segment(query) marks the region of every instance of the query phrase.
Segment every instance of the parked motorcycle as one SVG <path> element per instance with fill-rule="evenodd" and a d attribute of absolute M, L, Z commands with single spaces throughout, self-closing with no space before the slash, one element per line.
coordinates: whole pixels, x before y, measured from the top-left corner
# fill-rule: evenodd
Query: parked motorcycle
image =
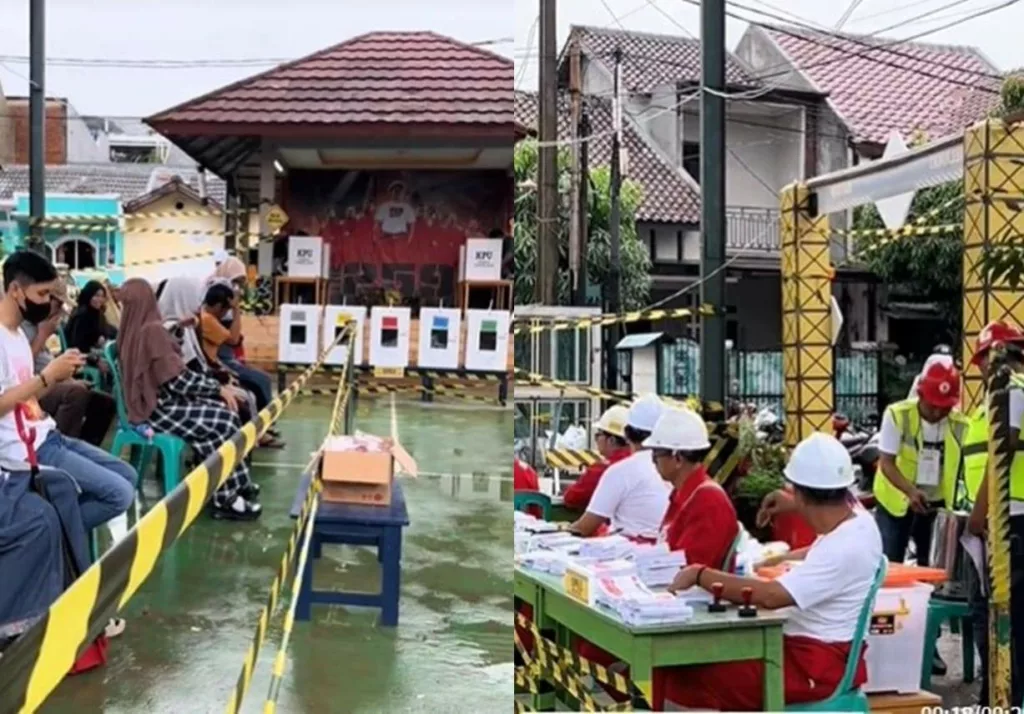
<path fill-rule="evenodd" d="M 880 455 L 879 446 L 879 432 L 876 425 L 867 425 L 857 428 L 845 415 L 835 414 L 832 420 L 834 435 L 845 447 L 859 473 L 857 485 L 861 492 L 871 493 Z"/>
<path fill-rule="evenodd" d="M 785 435 L 784 423 L 775 412 L 775 411 L 767 407 L 760 410 L 754 419 L 754 424 L 758 440 L 764 442 L 777 444 L 783 442 Z"/>

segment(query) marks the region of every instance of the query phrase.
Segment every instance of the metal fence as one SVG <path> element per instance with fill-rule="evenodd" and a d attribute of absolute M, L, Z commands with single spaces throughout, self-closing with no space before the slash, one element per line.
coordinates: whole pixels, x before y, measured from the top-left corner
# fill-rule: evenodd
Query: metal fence
<path fill-rule="evenodd" d="M 779 226 L 780 222 L 780 213 L 777 209 L 736 206 L 729 206 L 726 210 L 726 224 L 727 248 L 743 250 L 778 251 L 781 247 Z"/>
<path fill-rule="evenodd" d="M 879 353 L 873 351 L 848 351 L 836 355 L 834 365 L 835 410 L 846 415 L 856 422 L 880 418 L 884 392 L 882 388 Z M 731 350 L 727 355 L 727 369 L 729 398 L 755 405 L 759 408 L 771 408 L 781 415 L 783 411 L 784 377 L 781 351 L 745 351 Z M 661 346 L 659 378 L 659 392 L 665 395 L 680 397 L 700 393 L 700 346 L 690 340 Z"/>

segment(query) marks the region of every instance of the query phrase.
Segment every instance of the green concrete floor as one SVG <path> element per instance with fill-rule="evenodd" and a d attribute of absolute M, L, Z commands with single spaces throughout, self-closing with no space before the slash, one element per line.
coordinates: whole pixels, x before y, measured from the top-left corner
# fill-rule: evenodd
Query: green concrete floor
<path fill-rule="evenodd" d="M 512 487 L 509 454 L 512 430 L 512 412 L 454 406 L 399 403 L 397 410 L 400 439 L 426 473 L 417 481 L 403 479 L 412 524 L 405 534 L 400 627 L 391 631 L 377 627 L 375 611 L 315 606 L 311 623 L 296 623 L 277 711 L 289 714 L 344 714 L 360 712 L 506 712 L 512 701 L 511 622 Z M 104 669 L 65 681 L 41 711 L 49 713 L 222 713 L 229 699 L 292 525 L 288 513 L 302 468 L 324 435 L 330 400 L 308 397 L 291 406 L 280 425 L 289 448 L 282 452 L 256 451 L 254 475 L 263 488 L 264 517 L 256 524 L 224 524 L 203 516 L 161 560 L 154 573 L 126 609 L 127 633 L 112 643 L 110 662 Z M 326 545 L 316 573 L 317 582 L 370 591 L 380 582 L 376 557 L 368 550 Z M 242 711 L 261 713 L 281 632 L 282 605 L 261 655 Z M 359 405 L 356 427 L 382 435 L 390 432 L 390 403 L 383 400 Z M 151 479 L 145 491 L 156 494 Z"/>

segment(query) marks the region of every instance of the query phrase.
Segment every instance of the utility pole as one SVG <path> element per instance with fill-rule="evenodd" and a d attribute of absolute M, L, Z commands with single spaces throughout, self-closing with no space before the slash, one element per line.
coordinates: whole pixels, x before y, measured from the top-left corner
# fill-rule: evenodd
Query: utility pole
<path fill-rule="evenodd" d="M 701 7 L 702 85 L 700 115 L 701 132 L 700 181 L 702 204 L 701 222 L 702 236 L 702 302 L 714 307 L 714 314 L 705 316 L 701 333 L 701 395 L 704 400 L 724 403 L 726 395 L 725 350 L 725 273 L 724 269 L 726 249 L 725 176 L 725 76 L 725 0 L 702 0 Z"/>
<path fill-rule="evenodd" d="M 579 195 L 581 183 L 580 172 L 581 164 L 579 136 L 581 109 L 581 60 L 578 40 L 573 36 L 569 50 L 570 73 L 569 85 L 571 101 L 570 105 L 571 149 L 571 170 L 569 246 L 570 293 L 572 297 L 571 302 L 575 302 L 581 282 L 581 262 L 580 253 L 581 239 L 579 215 L 580 209 Z"/>
<path fill-rule="evenodd" d="M 30 0 L 30 122 L 30 182 L 29 200 L 30 228 L 29 248 L 45 255 L 44 228 L 42 222 L 45 217 L 45 117 L 46 107 L 45 84 L 45 0 Z"/>
<path fill-rule="evenodd" d="M 613 133 L 611 139 L 610 196 L 609 224 L 610 246 L 610 261 L 606 296 L 609 312 L 616 315 L 621 311 L 620 231 L 621 217 L 620 195 L 621 191 L 621 139 L 623 123 L 623 108 L 621 98 L 621 66 L 622 56 L 621 49 L 616 47 L 614 54 L 613 114 Z M 618 343 L 621 330 L 617 323 L 606 328 L 607 342 L 606 349 L 607 389 L 615 390 L 617 386 L 617 362 L 615 348 Z"/>
<path fill-rule="evenodd" d="M 538 221 L 536 262 L 535 301 L 544 305 L 555 305 L 557 300 L 558 240 L 558 215 L 557 118 L 557 87 L 556 0 L 540 0 L 539 25 L 539 117 L 538 124 L 540 145 L 538 160 Z"/>
<path fill-rule="evenodd" d="M 576 304 L 582 306 L 587 305 L 587 290 L 589 278 L 588 263 L 589 217 L 589 141 L 590 131 L 589 118 L 584 108 L 581 116 L 578 137 L 579 141 L 580 173 L 578 201 L 578 215 L 580 242 L 580 280 L 577 289 Z"/>

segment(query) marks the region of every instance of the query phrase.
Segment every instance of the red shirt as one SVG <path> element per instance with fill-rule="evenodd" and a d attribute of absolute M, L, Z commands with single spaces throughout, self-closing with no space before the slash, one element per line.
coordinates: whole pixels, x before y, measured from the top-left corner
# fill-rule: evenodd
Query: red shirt
<path fill-rule="evenodd" d="M 539 491 L 539 480 L 536 472 L 528 465 L 514 458 L 514 491 Z"/>
<path fill-rule="evenodd" d="M 627 446 L 614 452 L 608 457 L 606 462 L 593 465 L 587 468 L 580 478 L 567 489 L 564 494 L 564 503 L 566 507 L 574 510 L 585 511 L 602 477 L 609 466 L 630 456 L 632 452 Z"/>
<path fill-rule="evenodd" d="M 708 476 L 702 465 L 686 481 L 682 486 L 674 490 L 662 526 L 662 535 L 672 551 L 684 550 L 688 564 L 696 564 L 718 569 L 723 567 L 723 562 L 739 531 L 736 512 L 729 498 L 721 487 Z"/>

